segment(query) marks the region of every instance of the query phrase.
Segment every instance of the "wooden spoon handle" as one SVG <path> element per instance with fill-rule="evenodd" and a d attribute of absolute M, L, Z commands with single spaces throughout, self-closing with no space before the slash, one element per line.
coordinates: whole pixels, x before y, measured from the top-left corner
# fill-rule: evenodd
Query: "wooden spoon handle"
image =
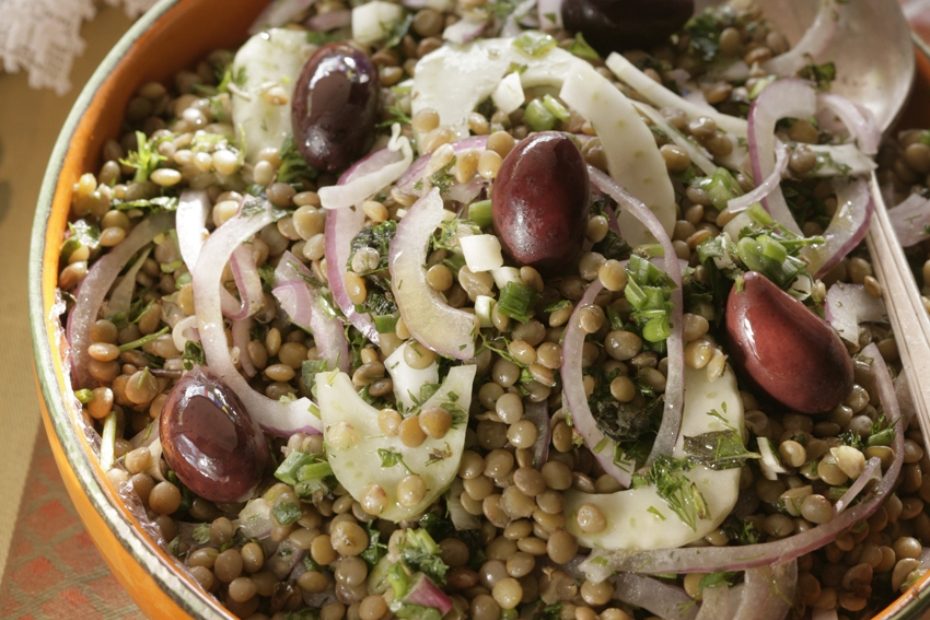
<path fill-rule="evenodd" d="M 866 240 L 871 255 L 874 272 L 882 286 L 884 301 L 895 336 L 902 365 L 926 445 L 930 448 L 930 322 L 917 285 L 891 223 L 874 173 L 871 182 L 871 189 L 875 210 Z"/>

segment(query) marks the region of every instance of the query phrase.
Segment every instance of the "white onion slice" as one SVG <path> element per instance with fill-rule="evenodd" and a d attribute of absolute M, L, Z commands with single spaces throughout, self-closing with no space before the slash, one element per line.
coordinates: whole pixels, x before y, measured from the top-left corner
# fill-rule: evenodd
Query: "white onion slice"
<path fill-rule="evenodd" d="M 793 77 L 802 69 L 813 62 L 820 62 L 821 55 L 829 48 L 837 30 L 837 23 L 840 18 L 839 12 L 845 10 L 843 6 L 846 2 L 834 2 L 826 0 L 821 0 L 819 9 L 814 21 L 804 34 L 800 40 L 784 53 L 773 58 L 764 64 L 764 69 L 772 74 L 784 77 Z"/>
<path fill-rule="evenodd" d="M 625 573 L 616 576 L 614 580 L 614 597 L 619 600 L 628 604 L 645 609 L 651 613 L 666 620 L 693 620 L 697 614 L 698 608 L 682 588 L 653 578 L 631 573 Z"/>
<path fill-rule="evenodd" d="M 809 269 L 818 279 L 827 273 L 861 242 L 867 232 L 874 206 L 867 179 L 858 178 L 847 180 L 837 180 L 834 185 L 838 186 L 836 191 L 837 207 L 832 219 L 823 235 L 825 243 L 804 248 L 802 255 L 808 261 Z"/>
<path fill-rule="evenodd" d="M 834 114 L 846 128 L 851 138 L 855 140 L 861 151 L 867 155 L 875 155 L 878 151 L 879 144 L 881 140 L 881 131 L 873 114 L 868 108 L 859 106 L 850 100 L 838 94 L 824 93 L 817 95 L 822 108 L 821 115 L 826 112 Z"/>
<path fill-rule="evenodd" d="M 783 174 L 787 168 L 789 159 L 787 147 L 779 140 L 776 145 L 776 157 L 774 166 L 770 174 L 750 192 L 729 200 L 727 204 L 728 211 L 737 212 L 745 210 L 753 204 L 761 202 L 779 187 Z"/>
<path fill-rule="evenodd" d="M 174 222 L 173 214 L 169 212 L 159 212 L 141 221 L 130 231 L 126 238 L 93 264 L 75 293 L 76 303 L 68 318 L 66 331 L 71 350 L 72 373 L 75 381 L 75 387 L 85 387 L 92 382 L 88 369 L 90 359 L 86 348 L 91 344 L 90 331 L 96 320 L 107 293 L 123 268 L 136 253 L 153 240 L 156 236 L 169 230 Z"/>
<path fill-rule="evenodd" d="M 310 411 L 314 404 L 306 397 L 290 400 L 273 400 L 254 390 L 237 370 L 230 355 L 229 345 L 226 339 L 219 292 L 223 269 L 230 256 L 240 246 L 263 228 L 279 219 L 282 214 L 273 210 L 267 201 L 258 213 L 246 207 L 215 231 L 205 243 L 193 274 L 193 283 L 195 306 L 198 318 L 198 331 L 209 368 L 237 394 L 251 416 L 267 433 L 287 437 L 295 432 L 320 433 L 320 420 Z"/>
<path fill-rule="evenodd" d="M 172 338 L 175 348 L 179 351 L 183 352 L 188 341 L 199 342 L 199 335 L 197 332 L 197 318 L 195 314 L 184 318 L 177 322 L 172 330 Z"/>
<path fill-rule="evenodd" d="M 877 386 L 883 412 L 895 430 L 894 458 L 870 496 L 836 516 L 828 522 L 787 538 L 764 543 L 740 546 L 683 548 L 648 551 L 607 551 L 596 548 L 580 567 L 588 579 L 600 582 L 616 571 L 633 571 L 652 574 L 671 573 L 699 573 L 740 570 L 782 563 L 823 547 L 835 539 L 837 535 L 855 523 L 865 520 L 879 507 L 893 489 L 902 468 L 904 445 L 904 424 L 898 422 L 901 418 L 894 386 L 884 361 L 875 344 L 871 343 L 862 351 L 862 356 L 871 360 L 869 371 Z"/>
<path fill-rule="evenodd" d="M 647 463 L 651 463 L 658 455 L 670 455 L 677 438 L 681 424 L 684 384 L 683 337 L 682 332 L 683 298 L 681 265 L 668 234 L 652 212 L 636 198 L 628 193 L 604 173 L 591 166 L 587 166 L 592 185 L 615 201 L 621 209 L 633 215 L 655 238 L 663 248 L 663 269 L 673 282 L 670 319 L 672 331 L 666 342 L 668 362 L 666 385 L 664 396 L 665 402 L 661 425 Z"/>
<path fill-rule="evenodd" d="M 474 357 L 477 326 L 475 315 L 449 306 L 435 290 L 427 284 L 425 265 L 430 238 L 443 219 L 445 211 L 438 189 L 434 189 L 410 208 L 398 225 L 396 234 L 390 245 L 390 259 L 391 287 L 400 313 L 412 336 L 419 342 L 431 350 L 445 357 L 466 360 Z"/>
<path fill-rule="evenodd" d="M 509 114 L 519 108 L 525 101 L 525 94 L 522 87 L 519 72 L 512 72 L 505 76 L 494 91 L 491 96 L 492 101 L 497 109 L 504 114 Z"/>
<path fill-rule="evenodd" d="M 828 290 L 825 300 L 825 318 L 844 340 L 855 344 L 859 344 L 859 326 L 861 322 L 885 322 L 887 317 L 883 301 L 870 295 L 865 291 L 864 286 L 850 283 L 836 282 Z"/>
<path fill-rule="evenodd" d="M 399 179 L 410 166 L 413 160 L 413 152 L 408 139 L 400 134 L 400 124 L 394 124 L 392 137 L 386 148 L 375 152 L 360 162 L 352 170 L 346 181 L 334 186 L 323 187 L 318 192 L 322 206 L 326 209 L 342 209 L 359 204 Z"/>
<path fill-rule="evenodd" d="M 865 488 L 871 480 L 881 480 L 881 460 L 877 457 L 871 457 L 867 462 L 863 470 L 853 483 L 834 505 L 837 515 L 851 504 Z"/>
<path fill-rule="evenodd" d="M 703 147 L 693 142 L 668 123 L 659 111 L 645 103 L 630 100 L 637 111 L 648 119 L 675 144 L 687 152 L 692 162 L 703 172 L 710 177 L 718 167 L 710 158 Z"/>
<path fill-rule="evenodd" d="M 816 93 L 809 83 L 794 79 L 786 79 L 773 82 L 766 87 L 751 105 L 748 120 L 748 143 L 753 177 L 758 182 L 768 177 L 775 168 L 776 124 L 781 118 L 810 118 L 816 113 Z M 791 232 L 801 235 L 801 231 L 789 209 L 780 188 L 776 187 L 762 200 L 762 204 L 775 220 Z"/>
<path fill-rule="evenodd" d="M 738 608 L 731 620 L 783 620 L 791 609 L 797 588 L 798 567 L 796 559 L 792 559 L 786 562 L 747 570 Z"/>
<path fill-rule="evenodd" d="M 746 137 L 748 131 L 747 122 L 743 119 L 721 113 L 693 103 L 681 97 L 646 75 L 620 54 L 614 52 L 609 55 L 606 61 L 606 66 L 621 80 L 655 106 L 659 108 L 672 108 L 681 110 L 691 118 L 697 118 L 703 116 L 713 119 L 719 128 L 738 137 Z"/>
<path fill-rule="evenodd" d="M 914 193 L 909 195 L 906 199 L 888 211 L 888 215 L 900 243 L 904 247 L 910 247 L 930 238 L 930 201 L 919 194 Z"/>
<path fill-rule="evenodd" d="M 564 332 L 562 349 L 563 361 L 560 372 L 564 391 L 563 397 L 571 415 L 573 429 L 577 432 L 603 469 L 605 473 L 611 476 L 624 488 L 629 488 L 635 463 L 619 464 L 615 462 L 616 442 L 604 434 L 598 426 L 589 406 L 583 383 L 582 356 L 585 334 L 579 324 L 580 312 L 586 307 L 592 305 L 603 286 L 596 280 L 590 284 L 583 297 L 579 300 Z"/>
<path fill-rule="evenodd" d="M 350 365 L 350 353 L 342 322 L 335 316 L 335 312 L 325 301 L 319 290 L 311 284 L 315 279 L 306 265 L 290 252 L 284 251 L 275 270 L 275 287 L 273 294 L 281 287 L 290 287 L 295 305 L 288 301 L 289 309 L 282 307 L 289 316 L 301 317 L 301 323 L 293 322 L 313 335 L 314 343 L 321 358 L 326 361 L 330 368 L 348 372 Z"/>
<path fill-rule="evenodd" d="M 486 16 L 478 14 L 468 13 L 463 18 L 451 25 L 445 28 L 442 35 L 443 39 L 455 44 L 463 44 L 477 39 L 488 25 L 488 21 Z"/>

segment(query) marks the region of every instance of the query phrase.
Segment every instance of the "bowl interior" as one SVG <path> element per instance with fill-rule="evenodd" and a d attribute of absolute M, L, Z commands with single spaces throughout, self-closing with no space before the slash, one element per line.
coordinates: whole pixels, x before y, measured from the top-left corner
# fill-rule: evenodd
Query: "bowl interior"
<path fill-rule="evenodd" d="M 187 616 L 229 619 L 230 614 L 192 579 L 174 569 L 174 560 L 161 548 L 107 483 L 92 446 L 81 427 L 80 416 L 63 360 L 68 349 L 58 321 L 61 305 L 56 291 L 60 244 L 67 225 L 73 185 L 84 171 L 99 169 L 101 148 L 107 139 L 118 136 L 126 104 L 139 86 L 150 81 L 164 81 L 215 48 L 233 48 L 245 38 L 246 30 L 268 0 L 163 0 L 127 33 L 103 62 L 78 99 L 58 139 L 45 176 L 33 226 L 30 262 L 30 309 L 38 387 L 43 396 L 42 417 L 59 468 L 68 491 L 84 523 L 116 577 L 150 618 L 176 618 Z M 918 80 L 901 122 L 902 126 L 930 126 L 930 51 L 920 45 L 917 49 Z M 909 618 L 930 603 L 930 573 L 884 611 L 880 618 Z"/>

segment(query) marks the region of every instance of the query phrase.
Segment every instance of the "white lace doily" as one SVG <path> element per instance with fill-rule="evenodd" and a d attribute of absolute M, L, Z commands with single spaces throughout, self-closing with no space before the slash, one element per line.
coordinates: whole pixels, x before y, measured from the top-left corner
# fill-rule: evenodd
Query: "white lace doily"
<path fill-rule="evenodd" d="M 28 72 L 28 82 L 31 87 L 52 89 L 59 94 L 64 94 L 71 88 L 70 75 L 74 59 L 84 51 L 85 43 L 80 34 L 81 22 L 94 18 L 97 10 L 94 0 L 0 0 L 0 57 L 2 69 L 8 73 L 23 71 Z M 121 6 L 130 17 L 137 17 L 154 4 L 155 0 L 105 0 L 111 6 Z"/>

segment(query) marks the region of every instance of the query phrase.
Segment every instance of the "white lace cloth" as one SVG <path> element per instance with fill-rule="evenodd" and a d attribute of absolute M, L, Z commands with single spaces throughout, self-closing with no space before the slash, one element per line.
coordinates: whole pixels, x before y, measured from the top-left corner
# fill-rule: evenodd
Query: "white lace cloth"
<path fill-rule="evenodd" d="M 74 59 L 84 51 L 85 43 L 80 34 L 80 28 L 83 21 L 91 19 L 97 14 L 97 4 L 92 0 L 0 0 L 0 65 L 6 73 L 27 71 L 29 85 L 34 88 L 49 88 L 62 95 L 71 88 L 70 75 Z M 111 6 L 121 6 L 130 17 L 137 17 L 154 4 L 155 0 L 105 0 Z"/>

